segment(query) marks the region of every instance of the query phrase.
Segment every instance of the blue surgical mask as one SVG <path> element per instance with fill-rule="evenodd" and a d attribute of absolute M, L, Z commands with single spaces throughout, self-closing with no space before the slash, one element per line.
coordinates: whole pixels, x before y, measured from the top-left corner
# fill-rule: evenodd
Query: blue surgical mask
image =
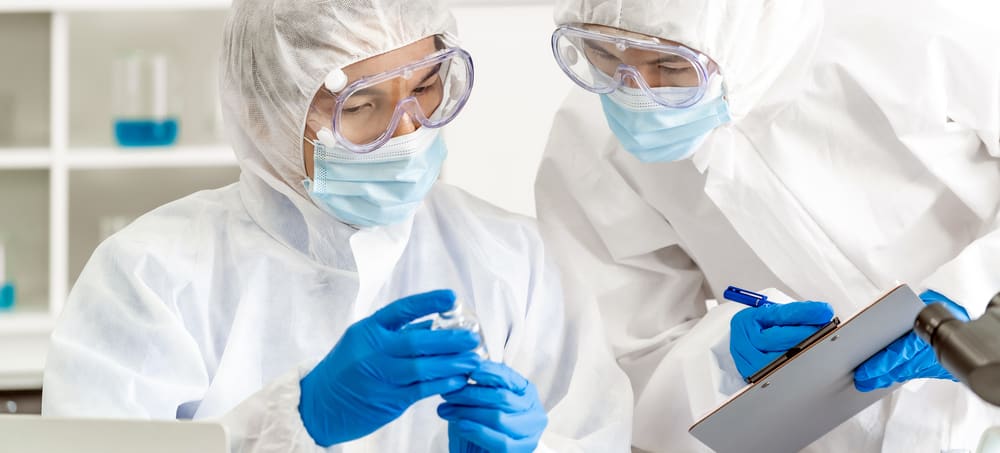
<path fill-rule="evenodd" d="M 710 132 L 717 127 L 731 121 L 727 100 L 721 95 L 721 85 L 717 84 L 718 88 L 709 90 L 701 101 L 690 107 L 677 109 L 664 107 L 654 102 L 640 90 L 623 87 L 610 94 L 601 95 L 601 101 L 608 124 L 625 149 L 645 163 L 677 161 L 691 157 Z M 686 90 L 686 88 L 657 88 L 653 90 Z"/>
<path fill-rule="evenodd" d="M 314 159 L 315 163 L 314 178 L 303 182 L 308 193 L 318 206 L 347 224 L 362 227 L 391 225 L 403 222 L 415 212 L 439 176 L 447 151 L 438 129 L 422 127 L 415 132 L 392 139 L 379 149 L 368 154 L 356 154 L 338 147 L 329 148 L 320 143 L 315 143 Z"/>

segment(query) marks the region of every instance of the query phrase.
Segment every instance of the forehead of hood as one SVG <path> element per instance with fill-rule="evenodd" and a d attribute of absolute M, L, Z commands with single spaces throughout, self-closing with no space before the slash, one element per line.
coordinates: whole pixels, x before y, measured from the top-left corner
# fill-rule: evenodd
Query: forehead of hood
<path fill-rule="evenodd" d="M 225 31 L 220 68 L 220 87 L 229 136 L 240 161 L 244 180 L 260 180 L 281 193 L 297 192 L 303 199 L 307 198 L 300 182 L 306 178 L 302 153 L 303 134 L 306 114 L 313 97 L 330 71 L 400 48 L 429 36 L 456 32 L 454 19 L 442 0 L 234 0 Z"/>
<path fill-rule="evenodd" d="M 555 18 L 557 25 L 576 24 L 597 24 L 672 40 L 708 55 L 718 64 L 725 80 L 727 95 L 733 116 L 737 121 L 750 113 L 781 102 L 790 95 L 791 86 L 784 83 L 797 80 L 808 66 L 822 27 L 822 2 L 814 0 L 556 0 Z"/>

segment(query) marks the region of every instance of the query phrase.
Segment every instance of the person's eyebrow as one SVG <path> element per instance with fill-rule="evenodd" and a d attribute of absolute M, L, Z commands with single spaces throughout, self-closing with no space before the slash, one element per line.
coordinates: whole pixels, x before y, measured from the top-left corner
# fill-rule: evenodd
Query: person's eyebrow
<path fill-rule="evenodd" d="M 678 55 L 664 55 L 643 63 L 645 65 L 657 65 L 667 63 L 682 63 L 689 64 L 688 60 Z M 585 42 L 586 46 L 591 49 L 609 55 L 613 55 L 609 50 L 593 42 Z"/>
<path fill-rule="evenodd" d="M 386 91 L 382 89 L 377 86 L 370 86 L 351 93 L 351 97 L 356 96 L 384 97 L 387 95 Z"/>
<path fill-rule="evenodd" d="M 384 97 L 388 94 L 384 90 L 375 86 L 371 86 L 359 90 L 351 94 L 351 96 L 361 96 Z M 417 84 L 418 87 L 423 84 L 435 76 L 440 69 L 441 65 L 440 63 L 429 70 Z"/>
<path fill-rule="evenodd" d="M 690 64 L 687 59 L 677 55 L 667 55 L 660 57 L 656 58 L 645 63 L 645 64 L 650 65 L 657 65 L 667 63 L 681 63 Z"/>
<path fill-rule="evenodd" d="M 585 45 L 589 48 L 593 50 L 601 52 L 606 54 L 611 55 L 611 52 L 607 49 L 595 43 L 589 41 L 585 41 Z"/>

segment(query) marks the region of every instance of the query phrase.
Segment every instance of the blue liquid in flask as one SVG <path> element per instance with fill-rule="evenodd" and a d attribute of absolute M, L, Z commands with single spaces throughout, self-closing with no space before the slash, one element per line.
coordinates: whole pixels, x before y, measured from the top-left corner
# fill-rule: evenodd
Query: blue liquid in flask
<path fill-rule="evenodd" d="M 15 287 L 12 283 L 6 282 L 0 282 L 0 312 L 13 310 L 15 305 L 16 297 Z"/>
<path fill-rule="evenodd" d="M 164 119 L 132 119 L 115 121 L 115 136 L 120 145 L 126 147 L 137 147 L 168 146 L 175 143 L 178 135 L 179 121 L 173 117 Z"/>

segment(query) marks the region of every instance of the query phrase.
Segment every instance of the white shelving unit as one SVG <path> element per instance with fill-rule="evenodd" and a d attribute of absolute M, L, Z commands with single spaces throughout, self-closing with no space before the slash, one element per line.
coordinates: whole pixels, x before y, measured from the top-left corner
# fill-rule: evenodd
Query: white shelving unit
<path fill-rule="evenodd" d="M 3 155 L 0 155 L 0 170 L 17 170 L 40 169 L 46 169 L 50 167 L 52 163 L 52 157 L 47 148 L 23 149 L 10 148 L 3 150 Z"/>
<path fill-rule="evenodd" d="M 233 167 L 238 163 L 231 148 L 224 146 L 183 146 L 174 148 L 167 152 L 157 149 L 134 149 L 127 151 L 111 148 L 84 148 L 76 149 L 67 156 L 67 165 L 72 170 L 175 168 L 192 168 Z"/>
<path fill-rule="evenodd" d="M 139 10 L 143 11 L 158 10 L 219 10 L 229 8 L 230 0 L 4 0 L 0 5 L 0 12 L 7 13 L 30 12 L 56 12 L 60 13 L 82 11 L 120 11 Z"/>
<path fill-rule="evenodd" d="M 98 241 L 98 215 L 132 219 L 161 204 L 198 190 L 223 186 L 236 180 L 238 171 L 233 151 L 205 129 L 187 132 L 184 124 L 201 125 L 217 117 L 215 87 L 203 69 L 214 66 L 228 0 L 146 0 L 90 1 L 0 0 L 0 60 L 9 61 L 27 60 L 24 65 L 0 65 L 0 85 L 18 87 L 18 92 L 1 92 L 0 119 L 14 124 L 0 129 L 0 209 L 13 215 L 0 215 L 0 236 L 8 250 L 8 275 L 18 287 L 18 305 L 13 312 L 0 312 L 0 390 L 40 388 L 48 338 L 71 286 Z M 175 94 L 202 102 L 187 102 L 181 114 L 181 141 L 175 147 L 149 149 L 123 149 L 113 145 L 110 111 L 110 72 L 112 56 L 122 51 L 121 46 L 168 52 L 188 90 Z M 134 189 L 148 179 L 157 183 L 147 191 Z M 176 22 L 190 23 L 181 34 L 176 33 Z M 166 48 L 149 48 L 162 41 Z"/>

